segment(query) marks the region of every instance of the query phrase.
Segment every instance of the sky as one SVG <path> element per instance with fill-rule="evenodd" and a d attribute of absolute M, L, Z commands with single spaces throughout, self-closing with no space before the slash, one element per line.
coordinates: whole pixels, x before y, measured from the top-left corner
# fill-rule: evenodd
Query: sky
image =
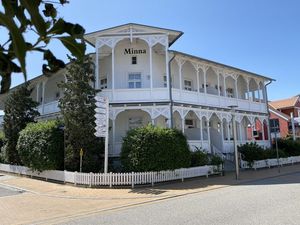
<path fill-rule="evenodd" d="M 70 0 L 70 3 L 62 7 L 58 7 L 59 15 L 67 21 L 80 24 L 85 28 L 87 33 L 131 22 L 183 31 L 184 35 L 173 44 L 170 49 L 176 50 L 249 71 L 272 78 L 276 80 L 268 86 L 268 96 L 269 100 L 283 99 L 300 94 L 300 1 L 296 0 L 222 0 L 154 0 L 150 1 L 142 0 L 112 0 L 108 1 L 90 0 Z M 41 74 L 42 54 L 29 54 L 27 58 L 27 68 L 30 79 Z M 67 50 L 57 43 L 53 43 L 50 47 L 57 56 L 67 61 Z M 13 86 L 25 82 L 21 74 L 15 74 L 13 78 Z M 3 30 L 0 30 L 0 44 L 4 37 Z M 93 47 L 88 47 L 88 52 L 94 52 Z M 27 40 L 31 39 L 30 35 L 26 35 Z"/>

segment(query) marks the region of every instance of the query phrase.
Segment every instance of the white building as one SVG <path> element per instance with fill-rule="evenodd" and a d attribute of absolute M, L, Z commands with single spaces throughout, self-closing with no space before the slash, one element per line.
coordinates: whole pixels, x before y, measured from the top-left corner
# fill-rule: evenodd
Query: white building
<path fill-rule="evenodd" d="M 96 88 L 102 89 L 99 95 L 108 97 L 110 102 L 110 122 L 109 153 L 110 157 L 118 157 L 121 149 L 122 139 L 128 130 L 151 123 L 158 126 L 167 127 L 173 127 L 181 130 L 186 135 L 191 149 L 199 147 L 208 151 L 228 153 L 233 152 L 233 130 L 231 124 L 232 112 L 228 106 L 236 105 L 237 140 L 238 144 L 254 141 L 263 146 L 269 146 L 269 134 L 266 85 L 273 80 L 270 78 L 177 51 L 168 49 L 183 33 L 179 31 L 136 24 L 127 24 L 87 34 L 85 38 L 95 48 L 96 82 Z M 40 103 L 39 110 L 42 118 L 51 118 L 59 116 L 58 100 L 63 94 L 63 90 L 59 89 L 56 84 L 64 79 L 63 70 L 52 76 L 48 77 L 42 75 L 30 81 L 35 89 L 31 96 Z M 0 109 L 4 108 L 2 103 Z"/>

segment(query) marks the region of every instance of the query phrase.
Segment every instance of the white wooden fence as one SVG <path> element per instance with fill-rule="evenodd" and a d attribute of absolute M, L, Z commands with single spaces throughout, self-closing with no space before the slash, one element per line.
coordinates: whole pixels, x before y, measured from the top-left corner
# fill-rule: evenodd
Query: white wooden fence
<path fill-rule="evenodd" d="M 279 165 L 276 158 L 274 159 L 270 159 L 254 161 L 252 167 L 250 167 L 249 162 L 241 160 L 241 168 L 246 168 L 244 169 L 252 168 L 256 170 L 256 169 L 263 168 L 271 167 Z M 300 156 L 292 156 L 294 157 L 283 158 L 279 158 L 279 164 L 281 166 L 289 164 L 299 163 L 300 161 Z"/>
<path fill-rule="evenodd" d="M 205 176 L 207 177 L 210 175 L 220 173 L 221 166 L 206 166 L 187 168 L 178 169 L 170 171 L 148 172 L 117 173 L 84 173 L 64 171 L 52 170 L 44 171 L 40 173 L 23 166 L 19 166 L 6 164 L 0 164 L 0 171 L 41 178 L 64 182 L 65 183 L 72 183 L 76 185 L 101 186 L 109 186 L 111 187 L 115 185 L 131 185 L 133 189 L 134 185 L 149 184 L 155 185 L 153 184 L 155 183 L 176 180 L 182 180 L 182 181 L 186 178 Z"/>

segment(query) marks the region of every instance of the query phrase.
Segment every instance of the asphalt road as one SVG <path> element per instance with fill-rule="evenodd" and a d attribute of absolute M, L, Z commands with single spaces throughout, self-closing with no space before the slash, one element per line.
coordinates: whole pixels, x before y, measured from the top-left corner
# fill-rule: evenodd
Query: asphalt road
<path fill-rule="evenodd" d="M 300 224 L 300 172 L 291 174 L 257 181 L 200 193 L 183 196 L 119 210 L 110 211 L 75 219 L 60 224 L 77 225 L 95 224 L 108 225 L 151 225 L 190 225 L 195 224 L 212 225 L 224 225 L 228 224 L 233 225 L 285 225 Z"/>
<path fill-rule="evenodd" d="M 5 187 L 6 186 L 1 186 L 0 184 L 0 197 L 10 196 L 13 195 L 20 194 L 21 192 L 17 190 Z"/>

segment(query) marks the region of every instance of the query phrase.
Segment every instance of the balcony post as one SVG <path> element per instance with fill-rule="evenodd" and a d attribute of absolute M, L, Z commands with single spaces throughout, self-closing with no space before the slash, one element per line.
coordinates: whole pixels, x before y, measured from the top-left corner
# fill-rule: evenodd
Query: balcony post
<path fill-rule="evenodd" d="M 45 103 L 45 91 L 46 81 L 43 81 L 42 86 L 42 115 L 44 115 L 45 111 L 44 107 Z"/>
<path fill-rule="evenodd" d="M 39 102 L 39 92 L 40 84 L 39 82 L 36 86 L 36 102 L 40 103 Z"/>
<path fill-rule="evenodd" d="M 206 74 L 207 72 L 208 67 L 206 66 L 204 66 L 204 71 L 203 69 L 204 75 L 204 93 L 207 94 L 207 86 L 206 88 L 207 84 L 206 78 L 208 78 L 206 76 L 208 75 Z"/>
<path fill-rule="evenodd" d="M 217 75 L 217 79 L 218 85 L 217 83 L 218 96 L 220 96 L 220 75 L 218 71 Z"/>
<path fill-rule="evenodd" d="M 224 97 L 227 97 L 226 86 L 226 78 L 225 74 L 223 74 L 223 78 L 224 88 Z"/>
<path fill-rule="evenodd" d="M 201 117 L 200 124 L 200 132 L 201 138 L 200 136 L 201 142 L 201 146 L 203 150 L 203 127 L 202 123 L 203 121 Z"/>
<path fill-rule="evenodd" d="M 112 153 L 116 152 L 115 151 L 115 129 L 116 131 L 115 126 L 115 118 L 111 118 L 112 122 Z"/>
<path fill-rule="evenodd" d="M 249 82 L 249 78 L 246 79 L 247 85 L 247 95 L 249 102 L 250 100 L 250 91 Z"/>
<path fill-rule="evenodd" d="M 172 79 L 170 79 L 171 75 L 169 72 L 169 61 L 168 46 L 168 40 L 166 40 L 165 51 L 165 57 L 166 65 L 165 63 L 166 71 L 166 75 L 167 85 L 167 89 L 169 89 L 171 84 L 170 83 L 169 81 Z M 152 47 L 151 49 L 151 72 L 152 70 Z M 152 78 L 152 73 L 151 75 L 151 80 Z M 168 37 L 165 38 L 168 39 Z M 153 82 L 152 79 L 151 82 Z"/>
<path fill-rule="evenodd" d="M 115 46 L 112 46 L 112 99 L 114 99 L 115 83 L 115 55 L 114 57 Z"/>
<path fill-rule="evenodd" d="M 235 81 L 235 96 L 238 100 L 239 97 L 238 92 L 237 77 L 236 76 Z"/>
<path fill-rule="evenodd" d="M 151 47 L 150 43 L 148 43 L 149 47 L 149 65 L 150 69 L 149 67 L 150 82 L 150 92 L 152 96 L 153 83 L 152 64 L 152 45 Z M 167 59 L 166 57 L 166 61 L 167 63 Z M 167 73 L 166 71 L 166 75 L 167 77 Z"/>
<path fill-rule="evenodd" d="M 197 85 L 197 92 L 198 94 L 200 90 L 199 77 L 199 68 L 197 68 L 196 71 Z"/>
<path fill-rule="evenodd" d="M 95 86 L 96 90 L 99 89 L 99 52 L 100 54 L 99 49 L 99 45 L 97 41 L 96 46 L 96 68 L 95 75 L 96 77 L 95 82 Z"/>
<path fill-rule="evenodd" d="M 210 133 L 210 124 L 209 126 L 210 119 L 207 118 L 206 121 L 207 119 L 207 126 L 208 140 L 209 149 L 212 154 L 211 150 L 211 146 Z"/>

